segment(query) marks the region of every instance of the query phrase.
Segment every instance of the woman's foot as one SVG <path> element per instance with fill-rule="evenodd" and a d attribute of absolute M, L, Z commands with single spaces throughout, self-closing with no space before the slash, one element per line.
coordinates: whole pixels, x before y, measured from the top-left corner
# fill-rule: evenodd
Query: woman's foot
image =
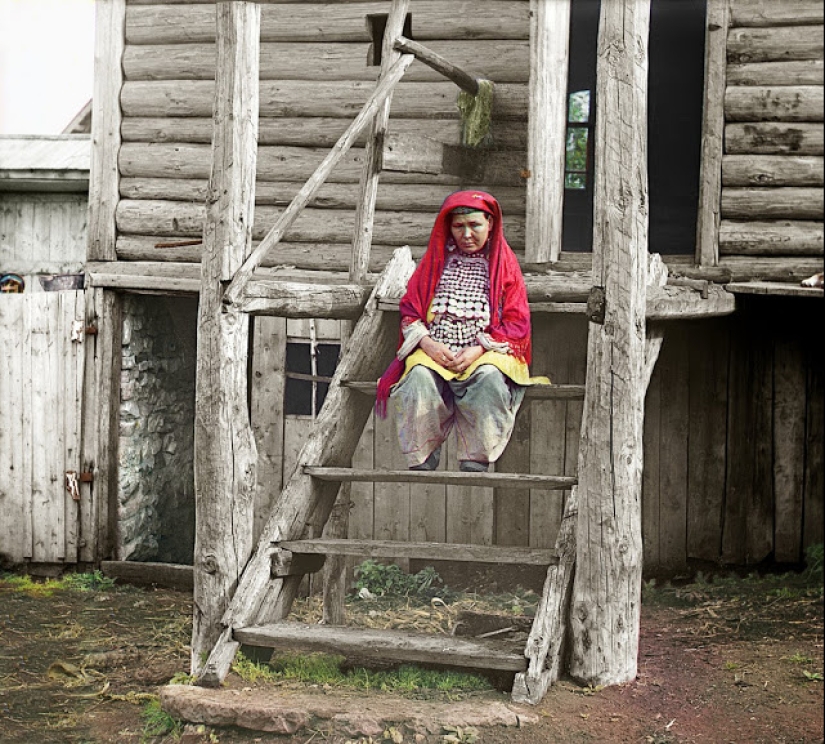
<path fill-rule="evenodd" d="M 409 468 L 410 470 L 423 471 L 432 471 L 438 468 L 440 459 L 441 449 L 439 446 L 431 453 L 423 463 Z"/>
<path fill-rule="evenodd" d="M 489 465 L 487 462 L 481 462 L 469 460 L 461 460 L 459 463 L 459 470 L 466 472 L 487 472 Z"/>

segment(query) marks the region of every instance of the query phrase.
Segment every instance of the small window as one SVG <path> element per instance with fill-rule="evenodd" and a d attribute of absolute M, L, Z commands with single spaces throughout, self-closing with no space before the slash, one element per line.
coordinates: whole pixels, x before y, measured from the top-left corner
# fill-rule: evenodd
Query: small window
<path fill-rule="evenodd" d="M 332 343 L 316 343 L 308 342 L 288 342 L 286 348 L 286 375 L 284 412 L 288 415 L 317 415 L 324 401 L 339 358 L 340 345 Z"/>
<path fill-rule="evenodd" d="M 591 109 L 591 93 L 588 89 L 569 94 L 568 121 L 566 141 L 565 176 L 565 188 L 572 190 L 585 190 L 588 184 L 592 136 Z"/>
<path fill-rule="evenodd" d="M 369 66 L 379 66 L 382 61 L 382 53 L 383 41 L 388 18 L 388 14 L 367 15 L 367 21 L 371 37 L 371 47 L 369 55 Z M 412 32 L 412 15 L 407 13 L 402 32 L 403 36 L 409 39 L 413 39 Z"/>

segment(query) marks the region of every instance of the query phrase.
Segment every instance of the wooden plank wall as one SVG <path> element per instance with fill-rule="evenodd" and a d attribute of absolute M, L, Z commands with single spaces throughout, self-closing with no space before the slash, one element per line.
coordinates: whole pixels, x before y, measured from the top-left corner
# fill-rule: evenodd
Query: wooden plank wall
<path fill-rule="evenodd" d="M 813 317 L 787 328 L 781 319 L 805 317 L 807 299 L 787 301 L 777 314 L 776 298 L 745 300 L 746 311 L 730 318 L 667 323 L 663 347 L 647 395 L 644 439 L 643 530 L 646 572 L 676 571 L 688 565 L 754 565 L 771 558 L 786 563 L 800 562 L 807 546 L 823 541 L 823 386 L 821 354 L 811 340 L 816 329 Z M 554 545 L 566 493 L 519 489 L 461 489 L 450 487 L 384 487 L 359 484 L 351 514 L 351 538 L 407 539 L 546 547 Z M 520 411 L 514 436 L 496 468 L 500 471 L 575 474 L 582 403 L 541 401 L 525 405 Z M 534 318 L 534 373 L 546 373 L 558 384 L 584 381 L 586 323 L 582 315 L 559 315 Z M 354 462 L 359 467 L 404 468 L 392 421 L 374 421 L 365 432 Z M 446 448 L 446 468 L 455 469 L 450 441 Z"/>
<path fill-rule="evenodd" d="M 0 234 L 2 242 L 2 253 L 0 257 L 0 272 L 12 272 L 23 275 L 27 280 L 27 291 L 37 291 L 41 288 L 32 275 L 40 273 L 53 274 L 82 272 L 86 257 L 86 247 L 88 202 L 86 194 L 64 193 L 42 193 L 0 192 Z"/>
<path fill-rule="evenodd" d="M 734 257 L 769 257 L 798 259 L 823 255 L 823 4 L 817 0 L 731 0 L 727 47 L 727 74 L 724 109 L 725 113 L 724 152 L 722 163 L 721 221 L 719 232 L 719 251 L 722 265 Z"/>
<path fill-rule="evenodd" d="M 127 3 L 120 161 L 121 199 L 116 211 L 118 259 L 199 261 L 200 247 L 159 248 L 155 245 L 201 236 L 204 198 L 209 169 L 215 56 L 214 3 L 176 0 L 159 3 L 131 0 Z M 360 109 L 375 84 L 378 67 L 368 64 L 372 46 L 367 16 L 389 12 L 390 0 L 367 2 L 262 2 L 260 120 L 255 240 L 262 237 Z M 465 185 L 492 189 L 503 203 L 510 243 L 519 250 L 524 244 L 525 187 L 520 173 L 526 162 L 527 83 L 529 74 L 529 2 L 525 0 L 480 0 L 465 14 L 438 0 L 418 0 L 411 6 L 412 36 L 466 69 L 496 81 L 493 149 L 484 157 L 483 172 Z M 347 270 L 363 149 L 357 146 L 338 168 L 268 262 L 302 267 Z M 376 271 L 388 257 L 387 247 L 410 244 L 421 250 L 429 234 L 433 214 L 447 194 L 464 185 L 459 177 L 390 173 L 382 175 L 375 224 L 375 259 L 370 267 Z M 394 94 L 390 129 L 429 136 L 452 145 L 460 143 L 456 86 L 416 61 Z"/>
<path fill-rule="evenodd" d="M 81 525 L 79 502 L 73 500 L 65 489 L 65 472 L 81 470 L 81 405 L 84 365 L 83 343 L 71 341 L 72 322 L 84 320 L 85 304 L 83 291 L 34 293 L 30 295 L 1 295 L 0 300 L 0 341 L 5 359 L 0 368 L 0 398 L 3 402 L 3 424 L 0 428 L 0 560 L 16 564 L 26 560 L 42 563 L 75 563 L 82 539 L 93 540 L 88 525 Z"/>

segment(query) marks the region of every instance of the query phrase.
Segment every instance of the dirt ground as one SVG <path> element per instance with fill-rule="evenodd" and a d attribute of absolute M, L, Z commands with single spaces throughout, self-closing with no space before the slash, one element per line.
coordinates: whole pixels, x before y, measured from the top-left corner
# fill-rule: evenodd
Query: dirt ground
<path fill-rule="evenodd" d="M 150 736 L 146 727 L 146 709 L 172 677 L 187 672 L 191 599 L 187 594 L 168 590 L 122 586 L 45 591 L 21 587 L 0 574 L 0 743 L 19 743 L 216 744 L 292 744 L 396 741 L 425 744 L 459 741 L 487 744 L 529 744 L 605 742 L 655 744 L 812 744 L 823 741 L 823 577 L 797 573 L 695 581 L 679 587 L 645 585 L 638 676 L 632 683 L 604 689 L 587 689 L 564 679 L 553 687 L 539 707 L 513 706 L 505 690 L 450 696 L 434 693 L 404 700 L 382 692 L 364 694 L 283 683 L 263 688 L 230 674 L 228 687 L 281 700 L 298 700 L 308 713 L 305 723 L 291 736 L 234 728 L 188 725 L 176 735 Z M 463 706 L 480 714 L 500 708 L 522 715 L 521 726 L 495 722 L 450 732 L 446 727 L 447 712 Z M 367 715 L 380 707 L 395 711 L 396 723 L 379 734 L 337 721 L 312 711 L 334 709 Z M 390 611 L 354 601 L 350 613 L 374 618 Z M 408 611 L 421 619 L 445 609 L 424 603 Z M 499 607 L 523 600 L 525 594 L 493 598 Z M 430 716 L 426 726 L 412 716 L 413 709 Z M 485 607 L 486 598 L 478 597 L 478 608 Z"/>

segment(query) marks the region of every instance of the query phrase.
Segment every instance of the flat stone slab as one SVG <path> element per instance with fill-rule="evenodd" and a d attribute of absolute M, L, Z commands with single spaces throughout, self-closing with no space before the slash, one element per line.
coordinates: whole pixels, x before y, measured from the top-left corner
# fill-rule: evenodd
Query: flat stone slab
<path fill-rule="evenodd" d="M 337 732 L 351 736 L 380 736 L 390 726 L 403 727 L 414 733 L 437 734 L 442 732 L 444 726 L 473 727 L 521 727 L 537 721 L 539 717 L 528 709 L 506 702 L 494 694 L 453 702 L 420 701 L 377 693 L 372 695 L 338 692 L 333 694 L 304 692 L 285 687 L 271 688 L 212 689 L 185 685 L 168 685 L 160 689 L 160 699 L 163 710 L 174 717 L 192 723 L 200 723 L 215 726 L 233 726 L 257 731 L 292 735 L 311 724 L 316 727 L 319 721 L 327 721 Z"/>

